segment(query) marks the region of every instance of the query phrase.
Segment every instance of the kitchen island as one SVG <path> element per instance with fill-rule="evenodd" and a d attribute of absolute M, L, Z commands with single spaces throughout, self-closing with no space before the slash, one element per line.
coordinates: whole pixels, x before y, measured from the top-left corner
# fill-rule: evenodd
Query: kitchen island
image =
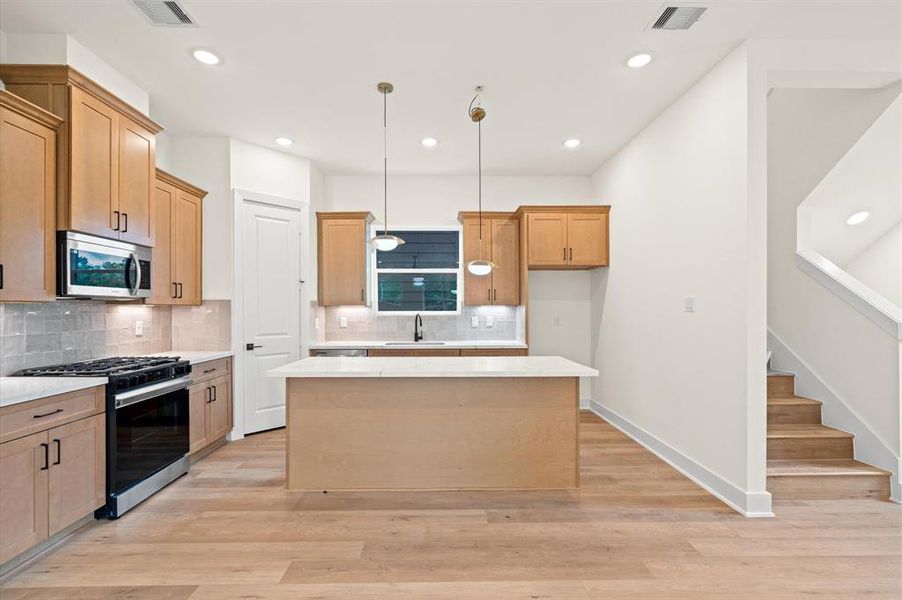
<path fill-rule="evenodd" d="M 289 490 L 369 490 L 566 489 L 579 487 L 579 405 L 578 378 L 598 375 L 598 371 L 560 357 L 523 356 L 519 357 L 326 357 L 304 359 L 267 372 L 269 376 L 286 378 L 287 486 Z"/>

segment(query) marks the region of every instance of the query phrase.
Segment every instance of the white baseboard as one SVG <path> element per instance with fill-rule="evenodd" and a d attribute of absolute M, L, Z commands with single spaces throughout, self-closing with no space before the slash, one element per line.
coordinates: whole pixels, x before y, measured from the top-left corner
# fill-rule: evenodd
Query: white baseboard
<path fill-rule="evenodd" d="M 855 458 L 860 461 L 887 470 L 892 474 L 891 485 L 891 499 L 898 503 L 902 503 L 902 459 L 894 454 L 890 448 L 877 437 L 864 421 L 800 356 L 772 331 L 768 328 L 768 346 L 773 349 L 773 362 L 781 370 L 795 374 L 796 394 L 812 398 L 823 402 L 823 418 L 824 424 L 853 434 Z"/>
<path fill-rule="evenodd" d="M 658 438 L 593 400 L 590 400 L 590 410 L 618 429 L 713 495 L 744 516 L 749 517 L 774 517 L 771 494 L 767 492 L 746 492 L 738 488 L 733 484 L 677 450 Z"/>

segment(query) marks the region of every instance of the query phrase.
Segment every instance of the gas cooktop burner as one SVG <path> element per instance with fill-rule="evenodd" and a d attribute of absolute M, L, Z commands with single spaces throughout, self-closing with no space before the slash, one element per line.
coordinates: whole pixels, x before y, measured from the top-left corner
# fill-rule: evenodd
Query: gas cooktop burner
<path fill-rule="evenodd" d="M 25 369 L 17 373 L 17 375 L 28 376 L 108 376 L 131 372 L 151 367 L 171 365 L 179 362 L 179 357 L 137 357 L 114 357 Z"/>

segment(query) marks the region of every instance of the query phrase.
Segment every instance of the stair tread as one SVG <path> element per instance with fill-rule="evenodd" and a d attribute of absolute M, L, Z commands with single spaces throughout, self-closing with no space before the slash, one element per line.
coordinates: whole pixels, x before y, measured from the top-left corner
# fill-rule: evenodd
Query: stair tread
<path fill-rule="evenodd" d="M 769 405 L 814 405 L 821 406 L 822 402 L 814 399 L 793 395 L 784 395 L 782 396 L 770 396 L 767 400 Z"/>
<path fill-rule="evenodd" d="M 818 424 L 769 424 L 767 430 L 767 439 L 788 438 L 853 438 L 854 434 Z"/>
<path fill-rule="evenodd" d="M 890 475 L 887 471 L 853 459 L 772 459 L 767 461 L 767 476 L 791 476 L 795 477 L 814 476 L 857 476 Z"/>

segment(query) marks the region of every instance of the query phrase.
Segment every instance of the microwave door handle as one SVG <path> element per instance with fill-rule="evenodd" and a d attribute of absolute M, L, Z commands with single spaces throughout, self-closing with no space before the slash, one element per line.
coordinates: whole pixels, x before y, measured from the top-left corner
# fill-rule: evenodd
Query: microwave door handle
<path fill-rule="evenodd" d="M 129 290 L 132 296 L 137 296 L 141 285 L 142 273 L 139 259 L 135 253 L 131 251 L 130 255 L 130 259 L 134 262 L 136 270 L 136 278 L 134 288 Z M 128 283 L 130 270 L 127 268 L 126 275 L 126 279 Z"/>

